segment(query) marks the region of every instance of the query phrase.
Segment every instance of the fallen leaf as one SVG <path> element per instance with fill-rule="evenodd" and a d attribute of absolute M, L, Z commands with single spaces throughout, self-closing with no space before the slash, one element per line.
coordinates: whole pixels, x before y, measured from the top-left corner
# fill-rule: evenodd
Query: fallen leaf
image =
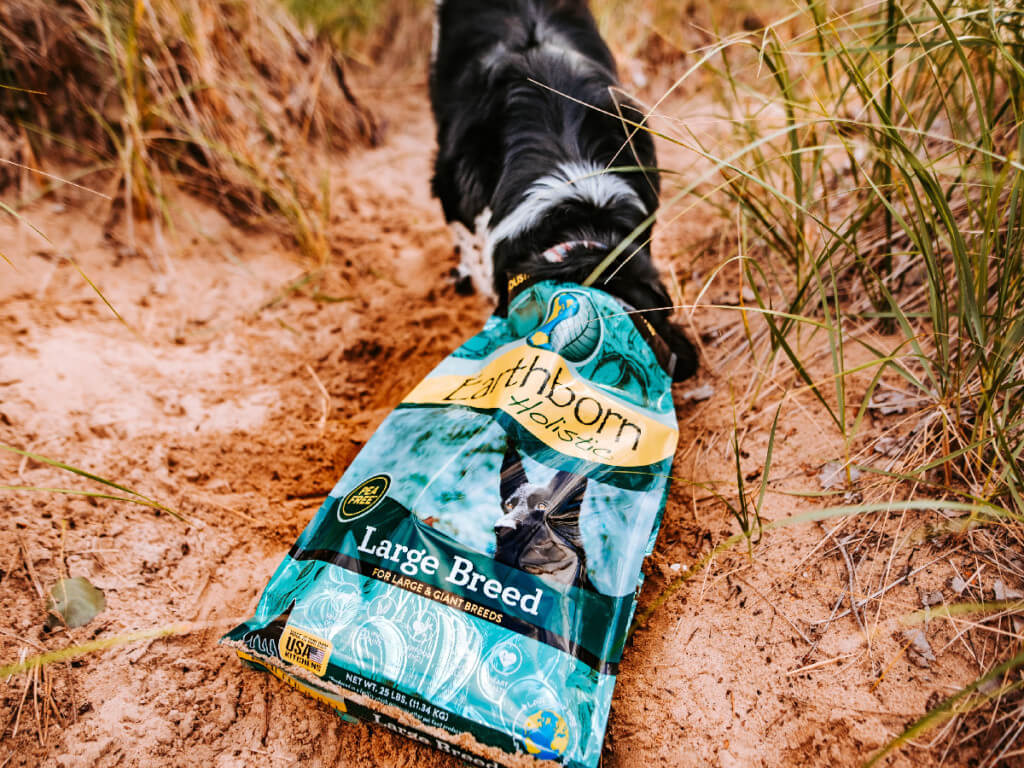
<path fill-rule="evenodd" d="M 48 615 L 46 621 L 46 626 L 51 629 L 61 623 L 72 628 L 83 626 L 90 621 L 106 607 L 104 592 L 92 585 L 84 576 L 60 580 L 51 588 L 47 606 Z"/>
<path fill-rule="evenodd" d="M 1001 579 L 995 579 L 993 586 L 994 596 L 997 601 L 1003 601 L 1007 600 L 1007 595 L 1005 586 Z"/>
<path fill-rule="evenodd" d="M 906 441 L 895 436 L 885 435 L 876 440 L 872 447 L 875 452 L 891 458 L 897 456 L 903 451 L 906 446 Z"/>
<path fill-rule="evenodd" d="M 877 411 L 883 415 L 899 414 L 904 413 L 909 409 L 918 406 L 921 400 L 898 390 L 885 390 L 876 392 L 869 401 L 868 408 Z"/>
<path fill-rule="evenodd" d="M 1024 599 L 1024 593 L 1018 590 L 1006 587 L 1001 579 L 996 579 L 994 583 L 994 591 L 996 599 L 1001 601 L 1010 600 L 1019 600 Z"/>
<path fill-rule="evenodd" d="M 818 476 L 821 487 L 826 490 L 834 488 L 845 487 L 847 478 L 845 465 L 837 461 L 831 461 L 822 466 Z M 860 470 L 855 467 L 850 467 L 850 480 L 855 483 L 860 478 L 861 474 Z"/>

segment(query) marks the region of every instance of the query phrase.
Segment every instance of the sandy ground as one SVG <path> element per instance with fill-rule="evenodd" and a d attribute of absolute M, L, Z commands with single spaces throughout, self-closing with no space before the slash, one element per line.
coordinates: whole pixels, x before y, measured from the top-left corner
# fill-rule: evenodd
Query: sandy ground
<path fill-rule="evenodd" d="M 291 247 L 274 235 L 235 229 L 216 211 L 184 197 L 173 201 L 178 227 L 160 234 L 141 229 L 137 253 L 103 237 L 102 202 L 77 193 L 43 199 L 24 214 L 49 237 L 50 244 L 8 218 L 0 224 L 0 243 L 16 269 L 0 263 L 0 441 L 54 457 L 125 484 L 185 513 L 187 524 L 140 506 L 40 492 L 4 492 L 0 499 L 0 661 L 184 620 L 207 623 L 203 630 L 111 649 L 0 682 L 0 766 L 454 766 L 454 762 L 383 730 L 342 723 L 330 710 L 241 663 L 216 642 L 219 634 L 249 612 L 276 564 L 376 425 L 441 358 L 480 327 L 489 311 L 481 298 L 456 295 L 445 276 L 455 262 L 446 228 L 428 188 L 432 127 L 422 86 L 375 107 L 387 124 L 384 145 L 331 164 L 333 259 L 312 288 L 287 289 L 304 271 Z M 604 766 L 852 766 L 978 672 L 973 650 L 946 625 L 932 621 L 924 630 L 938 658 L 926 668 L 907 654 L 899 618 L 921 606 L 920 594 L 939 590 L 949 600 L 957 542 L 925 540 L 894 550 L 893 544 L 921 521 L 897 513 L 860 530 L 831 521 L 771 532 L 750 558 L 743 547 L 724 554 L 690 580 L 680 581 L 704 554 L 738 528 L 719 499 L 690 481 L 722 480 L 721 493 L 736 496 L 731 434 L 740 427 L 743 471 L 756 488 L 776 405 L 787 397 L 764 507 L 768 521 L 838 501 L 798 495 L 819 492 L 818 470 L 844 448 L 812 400 L 782 371 L 755 397 L 749 364 L 722 365 L 735 343 L 733 314 L 698 310 L 692 318 L 709 352 L 700 379 L 677 387 L 681 435 L 675 482 L 641 604 L 666 596 L 627 650 L 613 706 Z M 686 280 L 689 298 L 711 265 L 727 257 L 727 240 L 691 217 L 661 227 L 654 250 Z M 85 576 L 107 593 L 108 609 L 83 629 L 45 631 L 43 591 L 64 574 Z M 0 453 L 0 484 L 100 489 L 83 478 Z M 131 327 L 120 324 L 63 256 L 75 257 Z M 848 613 L 848 593 L 868 594 L 911 575 L 856 615 Z M 914 748 L 892 764 L 938 765 L 941 753 Z M 714 387 L 713 397 L 697 403 L 684 394 L 702 383 Z M 737 290 L 725 275 L 703 301 Z M 944 764 L 959 765 L 966 755 L 955 751 Z"/>

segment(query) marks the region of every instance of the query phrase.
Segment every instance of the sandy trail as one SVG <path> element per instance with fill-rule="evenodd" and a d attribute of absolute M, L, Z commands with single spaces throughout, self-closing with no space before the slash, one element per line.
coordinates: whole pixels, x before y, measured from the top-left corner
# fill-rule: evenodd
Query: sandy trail
<path fill-rule="evenodd" d="M 0 439 L 125 483 L 188 515 L 188 524 L 135 505 L 34 492 L 4 492 L 0 499 L 0 660 L 180 621 L 205 622 L 207 630 L 136 644 L 50 667 L 37 687 L 20 675 L 0 687 L 0 766 L 123 766 L 454 766 L 455 762 L 380 729 L 342 723 L 330 711 L 268 676 L 245 668 L 215 641 L 221 632 L 250 611 L 274 567 L 377 423 L 432 366 L 483 323 L 489 309 L 480 298 L 455 295 L 445 277 L 455 261 L 438 206 L 428 195 L 432 129 L 423 87 L 376 107 L 388 126 L 383 146 L 331 164 L 333 259 L 312 283 L 288 291 L 304 269 L 278 237 L 237 229 L 211 208 L 183 197 L 174 200 L 180 226 L 171 233 L 140 232 L 138 254 L 104 239 L 100 203 L 74 194 L 56 203 L 52 195 L 25 213 L 53 245 L 8 220 L 0 224 L 0 239 L 17 270 L 0 265 Z M 669 586 L 674 590 L 635 637 L 622 665 L 605 752 L 605 766 L 852 766 L 970 675 L 967 650 L 952 644 L 928 670 L 902 656 L 898 617 L 919 606 L 918 589 L 941 590 L 951 572 L 943 560 L 919 572 L 863 613 L 866 633 L 851 614 L 815 633 L 811 622 L 827 620 L 850 580 L 830 522 L 773 532 L 750 559 L 742 550 L 727 553 L 689 582 L 678 583 L 687 568 L 737 528 L 720 502 L 701 488 L 676 482 L 641 601 L 645 607 Z M 747 379 L 705 369 L 698 382 L 679 386 L 680 447 L 675 470 L 679 478 L 735 479 L 731 442 L 734 417 L 729 387 L 747 387 Z M 809 399 L 796 397 L 776 448 L 765 518 L 778 519 L 815 506 L 788 493 L 817 490 L 818 468 L 843 450 Z M 106 592 L 109 608 L 85 628 L 45 633 L 39 592 L 66 573 L 85 576 Z M 889 561 L 891 541 L 881 535 L 848 543 L 864 574 L 903 575 L 937 556 L 928 543 Z M 692 257 L 701 221 L 662 226 L 654 251 L 686 273 L 713 265 L 716 254 Z M 741 417 L 744 471 L 756 483 L 778 394 Z M 89 488 L 85 480 L 0 453 L 0 483 Z M 62 255 L 73 255 L 132 327 L 119 323 Z M 716 356 L 714 336 L 729 319 L 698 311 L 694 319 Z M 706 402 L 684 401 L 682 392 L 710 381 L 717 392 Z M 935 626 L 928 633 L 937 651 L 953 634 Z"/>

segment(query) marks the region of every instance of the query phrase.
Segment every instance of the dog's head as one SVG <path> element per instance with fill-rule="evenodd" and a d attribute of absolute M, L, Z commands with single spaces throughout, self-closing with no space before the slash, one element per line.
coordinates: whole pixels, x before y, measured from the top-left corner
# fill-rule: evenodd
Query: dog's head
<path fill-rule="evenodd" d="M 525 571 L 554 578 L 565 583 L 580 583 L 585 577 L 585 557 L 579 527 L 580 511 L 587 485 L 587 478 L 559 470 L 548 484 L 533 484 L 528 477 L 517 450 L 510 440 L 501 467 L 500 486 L 502 515 L 495 523 L 496 549 L 495 558 L 499 561 Z"/>
<path fill-rule="evenodd" d="M 635 279 L 631 278 L 628 271 L 624 280 L 617 275 L 608 281 L 613 287 L 605 289 L 643 313 L 643 317 L 651 324 L 673 357 L 673 368 L 670 373 L 674 381 L 682 381 L 694 375 L 698 367 L 698 356 L 695 348 L 683 330 L 670 320 L 674 303 L 659 279 L 646 278 L 642 275 Z M 600 279 L 595 283 L 595 287 L 605 288 Z"/>
<path fill-rule="evenodd" d="M 682 381 L 694 375 L 698 367 L 697 351 L 683 330 L 670 319 L 674 305 L 651 260 L 648 246 L 644 245 L 638 252 L 626 249 L 618 261 L 607 267 L 592 286 L 619 298 L 638 312 L 648 321 L 664 344 L 674 361 L 670 373 L 674 381 Z M 583 284 L 608 253 L 608 248 L 593 242 L 575 248 L 560 261 L 551 262 L 541 253 L 532 253 L 515 266 L 518 271 L 542 279 L 550 279 Z M 502 304 L 507 300 L 507 296 L 502 296 Z"/>

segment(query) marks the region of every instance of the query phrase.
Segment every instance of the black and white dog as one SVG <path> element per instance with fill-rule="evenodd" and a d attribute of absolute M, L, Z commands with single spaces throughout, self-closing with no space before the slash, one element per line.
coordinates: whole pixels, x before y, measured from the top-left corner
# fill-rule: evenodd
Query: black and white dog
<path fill-rule="evenodd" d="M 601 38 L 585 0 L 438 0 L 430 89 L 439 142 L 432 187 L 452 228 L 483 239 L 479 266 L 468 266 L 477 289 L 496 293 L 502 306 L 507 275 L 522 273 L 581 283 L 609 252 L 645 222 L 657 208 L 659 185 L 653 142 L 646 131 L 635 129 L 645 115 L 636 105 L 616 94 L 617 79 L 614 58 Z M 696 352 L 681 330 L 669 322 L 671 300 L 650 258 L 648 225 L 595 284 L 643 313 L 674 356 L 673 378 L 680 381 L 696 372 Z"/>

